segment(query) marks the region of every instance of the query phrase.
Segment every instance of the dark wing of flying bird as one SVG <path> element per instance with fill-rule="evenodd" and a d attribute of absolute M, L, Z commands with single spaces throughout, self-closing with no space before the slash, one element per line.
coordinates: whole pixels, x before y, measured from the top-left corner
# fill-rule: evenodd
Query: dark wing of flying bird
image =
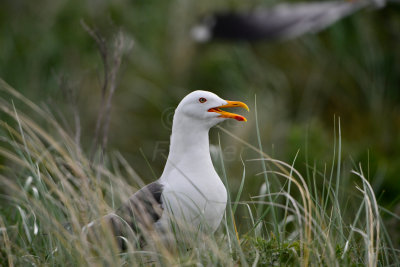
<path fill-rule="evenodd" d="M 302 35 L 306 33 L 314 33 L 322 30 L 339 20 L 369 5 L 372 5 L 372 1 L 360 0 L 355 1 L 333 1 L 311 2 L 288 4 L 284 3 L 273 6 L 269 8 L 258 8 L 251 11 L 221 11 L 205 17 L 202 23 L 192 29 L 193 38 L 199 41 L 207 41 L 213 39 L 222 39 L 235 41 L 240 40 L 255 41 L 260 40 L 267 41 L 291 39 Z"/>

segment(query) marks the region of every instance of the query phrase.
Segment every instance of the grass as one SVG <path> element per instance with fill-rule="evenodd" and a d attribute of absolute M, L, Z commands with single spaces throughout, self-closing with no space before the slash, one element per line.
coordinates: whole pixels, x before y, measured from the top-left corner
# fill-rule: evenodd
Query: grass
<path fill-rule="evenodd" d="M 177 241 L 174 250 L 156 241 L 145 250 L 130 246 L 126 252 L 120 253 L 112 239 L 110 230 L 100 226 L 100 237 L 94 242 L 88 242 L 81 229 L 90 222 L 115 209 L 142 185 L 142 181 L 121 155 L 117 152 L 95 157 L 94 161 L 90 161 L 84 151 L 67 133 L 50 112 L 33 103 L 0 79 L 1 134 L 0 155 L 6 160 L 0 176 L 0 266 L 46 265 L 57 266 L 149 266 L 193 265 L 204 266 L 287 266 L 399 266 L 399 251 L 395 248 L 384 226 L 381 215 L 384 211 L 379 205 L 365 172 L 365 167 L 354 163 L 351 172 L 346 168 L 341 155 L 341 142 L 340 121 L 336 122 L 337 129 L 332 161 L 319 170 L 316 163 L 307 162 L 307 172 L 304 176 L 295 169 L 297 154 L 291 164 L 273 158 L 263 152 L 260 137 L 256 145 L 251 144 L 222 127 L 218 127 L 222 136 L 230 136 L 259 155 L 253 159 L 243 159 L 243 172 L 236 177 L 242 180 L 235 196 L 224 170 L 224 158 L 221 147 L 216 164 L 222 171 L 222 178 L 227 187 L 230 198 L 226 214 L 220 228 L 214 236 L 191 235 L 187 234 L 185 243 Z M 249 161 L 261 164 L 263 171 L 253 179 L 261 179 L 265 182 L 258 194 L 241 201 L 243 189 L 248 182 L 246 168 Z M 65 228 L 67 221 L 72 226 L 70 231 Z M 238 222 L 248 227 L 238 228 Z M 257 135 L 261 136 L 257 126 Z"/>

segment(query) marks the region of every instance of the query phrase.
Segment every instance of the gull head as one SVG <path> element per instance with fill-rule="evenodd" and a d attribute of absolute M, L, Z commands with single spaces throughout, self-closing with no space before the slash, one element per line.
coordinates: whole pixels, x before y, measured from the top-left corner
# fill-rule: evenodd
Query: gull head
<path fill-rule="evenodd" d="M 234 119 L 238 121 L 247 121 L 246 118 L 240 115 L 222 110 L 224 108 L 240 107 L 249 111 L 248 107 L 245 103 L 238 101 L 231 101 L 223 99 L 211 92 L 199 90 L 191 93 L 184 97 L 176 109 L 174 117 L 174 124 L 181 122 L 190 122 L 190 124 L 204 126 L 209 128 L 227 119 Z"/>

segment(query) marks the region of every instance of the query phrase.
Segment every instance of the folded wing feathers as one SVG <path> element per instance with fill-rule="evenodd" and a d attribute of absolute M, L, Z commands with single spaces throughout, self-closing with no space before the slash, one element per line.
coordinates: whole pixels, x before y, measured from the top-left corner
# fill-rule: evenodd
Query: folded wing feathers
<path fill-rule="evenodd" d="M 110 227 L 120 249 L 125 250 L 126 246 L 125 241 L 128 236 L 134 235 L 139 237 L 139 244 L 142 246 L 145 240 L 143 237 L 143 230 L 149 230 L 153 228 L 155 223 L 160 219 L 163 211 L 162 198 L 163 185 L 162 185 L 156 181 L 144 187 L 131 196 L 116 212 L 108 214 L 100 219 L 92 222 L 84 227 L 83 231 L 87 233 L 88 239 L 94 241 L 100 238 L 97 228 L 104 223 Z"/>

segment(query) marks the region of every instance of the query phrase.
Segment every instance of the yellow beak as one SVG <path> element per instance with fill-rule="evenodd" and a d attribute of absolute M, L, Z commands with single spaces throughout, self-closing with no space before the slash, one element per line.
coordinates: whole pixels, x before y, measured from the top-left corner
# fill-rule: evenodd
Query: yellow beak
<path fill-rule="evenodd" d="M 224 111 L 219 108 L 239 107 L 246 109 L 248 112 L 249 110 L 248 106 L 244 103 L 239 101 L 227 101 L 227 103 L 228 104 L 209 109 L 208 111 L 211 112 L 215 112 L 220 114 L 219 118 L 220 117 L 225 118 L 230 118 L 235 119 L 239 121 L 246 121 L 248 120 L 244 117 L 240 115 Z"/>

